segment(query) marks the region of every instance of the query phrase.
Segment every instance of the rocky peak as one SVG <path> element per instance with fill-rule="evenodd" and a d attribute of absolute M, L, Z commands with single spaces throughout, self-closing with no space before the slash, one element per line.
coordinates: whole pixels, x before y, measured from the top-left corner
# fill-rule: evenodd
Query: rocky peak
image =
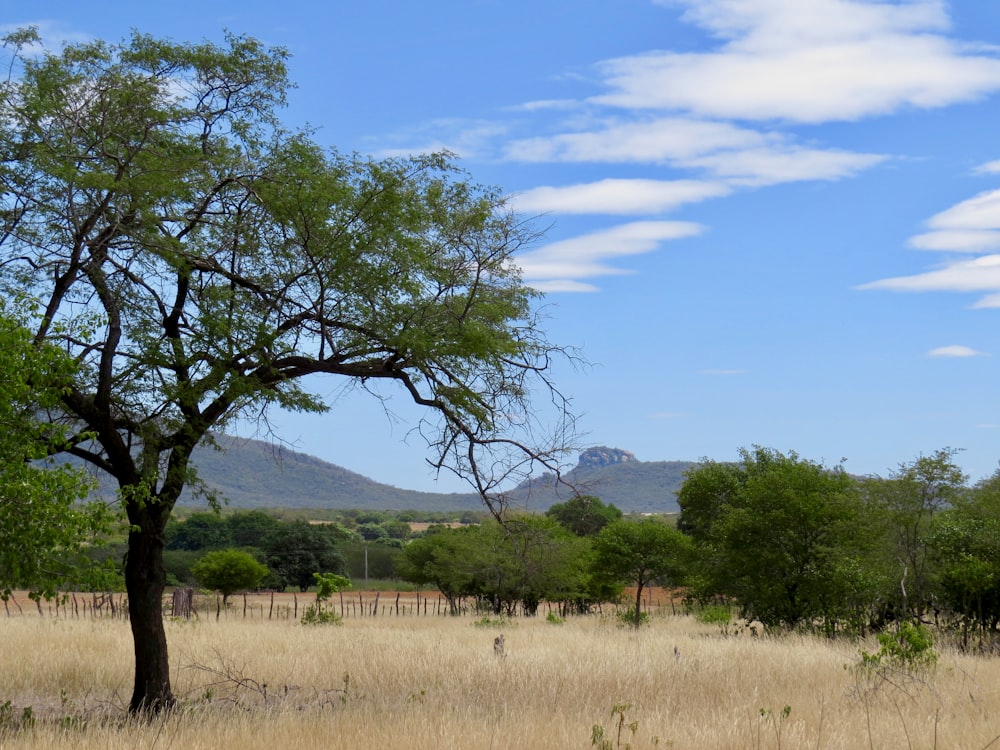
<path fill-rule="evenodd" d="M 589 449 L 580 454 L 579 461 L 579 467 L 600 467 L 618 464 L 637 462 L 637 460 L 633 453 L 621 449 L 598 446 Z"/>

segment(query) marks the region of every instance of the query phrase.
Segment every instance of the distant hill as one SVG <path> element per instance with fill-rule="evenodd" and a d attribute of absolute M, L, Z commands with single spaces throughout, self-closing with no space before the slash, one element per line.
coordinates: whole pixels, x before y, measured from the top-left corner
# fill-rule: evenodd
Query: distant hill
<path fill-rule="evenodd" d="M 254 440 L 224 436 L 216 438 L 221 449 L 197 448 L 191 460 L 205 484 L 228 500 L 230 507 L 246 509 L 261 508 L 309 508 L 395 510 L 482 510 L 482 504 L 477 494 L 431 493 L 407 490 L 380 483 L 338 466 L 276 444 Z M 181 504 L 204 503 L 187 493 L 181 498 Z"/>
<path fill-rule="evenodd" d="M 402 489 L 381 483 L 309 455 L 263 441 L 222 436 L 216 438 L 220 448 L 199 447 L 191 459 L 201 479 L 232 508 L 247 509 L 272 508 L 299 508 L 450 511 L 481 510 L 483 505 L 475 493 L 431 493 Z M 573 496 L 572 487 L 585 494 L 595 495 L 627 512 L 671 513 L 677 511 L 676 492 L 683 480 L 683 473 L 694 464 L 687 462 L 639 462 L 630 453 L 619 449 L 593 448 L 581 454 L 580 463 L 563 477 L 571 487 L 553 482 L 553 475 L 546 475 L 522 484 L 510 493 L 513 506 L 540 512 Z M 178 505 L 190 507 L 204 505 L 204 501 L 186 490 Z M 102 494 L 111 494 L 111 487 L 105 487 Z"/>
<path fill-rule="evenodd" d="M 531 509 L 545 509 L 555 503 L 563 502 L 573 495 L 574 490 L 581 494 L 598 496 L 603 502 L 615 505 L 625 512 L 652 513 L 675 513 L 679 511 L 676 495 L 684 480 L 685 472 L 694 467 L 696 463 L 684 461 L 639 462 L 631 453 L 618 449 L 599 447 L 583 452 L 577 466 L 563 475 L 562 482 L 556 483 L 553 475 L 546 475 L 522 485 L 510 494 Z"/>

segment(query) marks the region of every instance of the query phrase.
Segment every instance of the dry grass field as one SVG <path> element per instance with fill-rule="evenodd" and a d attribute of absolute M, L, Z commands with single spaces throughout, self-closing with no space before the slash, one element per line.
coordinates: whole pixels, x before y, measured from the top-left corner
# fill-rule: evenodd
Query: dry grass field
<path fill-rule="evenodd" d="M 482 625 L 477 616 L 352 617 L 339 626 L 303 626 L 290 619 L 201 618 L 167 623 L 179 710 L 150 724 L 133 724 L 123 717 L 131 685 L 131 644 L 127 624 L 123 620 L 41 616 L 26 607 L 23 614 L 0 615 L 0 707 L 0 748 L 237 748 L 269 750 L 339 747 L 412 750 L 593 747 L 594 726 L 604 727 L 605 748 L 789 748 L 983 749 L 1000 745 L 1000 659 L 967 656 L 944 649 L 936 669 L 916 678 L 887 672 L 883 681 L 864 680 L 852 666 L 858 662 L 858 643 L 794 636 L 774 638 L 729 635 L 664 608 L 638 633 L 619 627 L 613 617 L 572 618 L 559 625 L 540 618 Z M 506 656 L 494 655 L 493 640 L 505 634 Z"/>

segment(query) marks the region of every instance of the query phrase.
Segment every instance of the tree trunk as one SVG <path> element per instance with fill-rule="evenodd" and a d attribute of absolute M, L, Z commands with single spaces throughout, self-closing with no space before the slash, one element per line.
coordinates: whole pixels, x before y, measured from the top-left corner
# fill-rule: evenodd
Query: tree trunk
<path fill-rule="evenodd" d="M 162 598 L 166 578 L 163 560 L 164 544 L 163 529 L 169 513 L 151 501 L 147 506 L 129 514 L 134 526 L 128 537 L 128 550 L 125 568 L 125 580 L 129 603 L 129 614 L 135 654 L 135 676 L 130 708 L 131 713 L 159 713 L 171 707 L 175 700 L 171 689 L 167 648 L 162 612 Z M 134 522 L 137 515 L 139 523 Z"/>
<path fill-rule="evenodd" d="M 644 583 L 641 578 L 637 582 L 637 587 L 633 625 L 637 630 L 641 624 L 641 600 Z"/>

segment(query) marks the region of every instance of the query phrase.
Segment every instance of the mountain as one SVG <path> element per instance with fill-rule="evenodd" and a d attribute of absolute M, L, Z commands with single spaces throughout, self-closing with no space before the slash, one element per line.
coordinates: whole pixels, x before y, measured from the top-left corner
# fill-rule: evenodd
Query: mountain
<path fill-rule="evenodd" d="M 273 508 L 300 508 L 449 511 L 483 510 L 482 502 L 475 493 L 429 493 L 402 489 L 381 483 L 309 455 L 267 442 L 222 435 L 215 438 L 219 448 L 198 447 L 191 459 L 204 484 L 231 508 L 248 509 Z M 590 449 L 581 454 L 578 465 L 564 475 L 562 483 L 554 482 L 554 475 L 544 475 L 521 484 L 510 493 L 512 506 L 540 512 L 571 497 L 575 488 L 582 494 L 595 495 L 627 512 L 671 513 L 678 511 L 675 493 L 682 483 L 684 472 L 693 465 L 689 462 L 639 462 L 629 451 L 601 447 Z M 205 501 L 186 489 L 179 502 L 181 506 L 204 507 Z M 108 496 L 114 494 L 110 484 L 102 484 L 99 493 Z"/>
<path fill-rule="evenodd" d="M 530 509 L 545 509 L 555 503 L 567 501 L 575 492 L 599 497 L 603 502 L 615 505 L 626 513 L 675 513 L 679 511 L 676 494 L 683 482 L 685 473 L 697 464 L 685 461 L 640 462 L 630 452 L 612 448 L 599 447 L 590 449 L 581 454 L 578 465 L 563 475 L 561 482 L 556 482 L 554 475 L 548 474 L 523 484 L 510 494 Z"/>
<path fill-rule="evenodd" d="M 216 437 L 218 448 L 199 447 L 191 457 L 200 477 L 210 489 L 229 501 L 229 506 L 242 509 L 265 508 L 309 508 L 395 510 L 482 510 L 482 503 L 475 493 L 429 493 L 402 489 L 381 483 L 309 455 L 267 442 L 226 436 Z M 180 505 L 203 504 L 204 500 L 193 497 L 189 491 L 182 496 Z"/>

